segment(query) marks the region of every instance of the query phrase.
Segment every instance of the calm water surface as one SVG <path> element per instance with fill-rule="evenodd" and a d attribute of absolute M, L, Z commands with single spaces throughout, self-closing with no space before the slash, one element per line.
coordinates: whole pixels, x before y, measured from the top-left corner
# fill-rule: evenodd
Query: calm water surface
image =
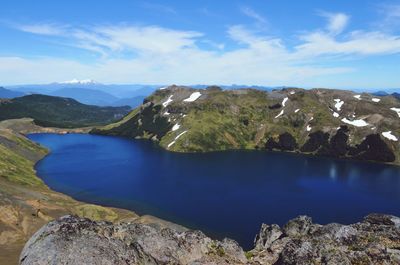
<path fill-rule="evenodd" d="M 221 152 L 202 154 L 182 154 L 167 152 L 149 142 L 114 137 L 79 134 L 58 135 L 54 134 L 31 134 L 29 138 L 51 149 L 51 153 L 37 164 L 38 175 L 54 190 L 67 194 L 81 201 L 129 209 L 141 214 L 149 214 L 197 229 L 217 238 L 228 237 L 235 239 L 246 248 L 251 248 L 255 234 L 259 231 L 261 223 L 277 223 L 281 225 L 300 214 L 308 214 L 315 221 L 323 224 L 331 222 L 349 223 L 357 221 L 370 212 L 379 212 L 400 215 L 400 167 L 371 163 L 337 160 L 280 153 L 255 152 Z"/>

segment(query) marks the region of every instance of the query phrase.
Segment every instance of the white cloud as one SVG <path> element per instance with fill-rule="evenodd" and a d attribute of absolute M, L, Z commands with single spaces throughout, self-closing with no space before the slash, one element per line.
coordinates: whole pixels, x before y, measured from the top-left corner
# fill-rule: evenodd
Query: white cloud
<path fill-rule="evenodd" d="M 329 34 L 321 32 L 316 32 L 304 35 L 300 38 L 304 41 L 304 43 L 296 47 L 297 53 L 303 57 L 329 55 L 343 56 L 354 55 L 365 55 L 363 56 L 371 55 L 394 54 L 400 52 L 400 36 L 390 35 L 383 33 L 377 32 L 353 31 L 346 36 L 345 40 L 340 41 L 336 39 Z"/>
<path fill-rule="evenodd" d="M 332 13 L 322 12 L 321 14 L 322 16 L 327 18 L 328 20 L 327 30 L 332 34 L 335 35 L 342 33 L 348 24 L 350 17 L 347 15 L 343 13 Z"/>
<path fill-rule="evenodd" d="M 242 13 L 247 16 L 256 20 L 257 22 L 265 24 L 267 22 L 266 18 L 265 18 L 254 10 L 252 8 L 248 7 L 242 7 L 241 10 Z"/>
<path fill-rule="evenodd" d="M 378 25 L 380 25 L 383 30 L 391 30 L 398 31 L 398 27 L 400 24 L 400 4 L 389 5 L 387 4 L 382 4 L 380 7 L 380 12 L 383 16 L 383 20 L 378 23 Z"/>
<path fill-rule="evenodd" d="M 22 31 L 34 34 L 47 35 L 60 35 L 64 34 L 64 27 L 62 26 L 50 24 L 45 24 L 41 23 L 43 24 L 34 24 L 20 25 L 14 26 L 17 28 Z"/>
<path fill-rule="evenodd" d="M 48 36 L 51 41 L 51 35 L 65 39 L 64 43 L 100 56 L 90 63 L 81 63 L 78 59 L 36 58 L 0 57 L 0 79 L 4 84 L 27 83 L 38 83 L 65 80 L 73 78 L 84 79 L 88 78 L 107 83 L 153 83 L 164 84 L 175 83 L 186 84 L 203 83 L 226 84 L 239 83 L 268 85 L 291 84 L 300 86 L 310 84 L 318 77 L 330 76 L 357 71 L 351 67 L 333 67 L 336 57 L 352 59 L 353 55 L 366 56 L 400 53 L 400 37 L 377 31 L 353 31 L 342 34 L 348 22 L 348 16 L 344 14 L 328 15 L 328 24 L 312 32 L 302 34 L 299 38 L 299 44 L 293 47 L 288 46 L 282 38 L 270 36 L 254 31 L 243 25 L 235 25 L 228 28 L 227 32 L 229 39 L 238 45 L 225 50 L 223 44 L 216 44 L 201 32 L 171 29 L 155 26 L 141 26 L 125 24 L 75 28 L 66 26 L 40 25 L 19 27 L 20 30 Z M 208 44 L 206 49 L 200 44 Z"/>
<path fill-rule="evenodd" d="M 80 39 L 85 40 L 94 45 L 108 48 L 112 50 L 132 50 L 140 52 L 163 53 L 168 53 L 175 52 L 182 49 L 193 47 L 197 37 L 200 37 L 204 34 L 192 31 L 180 31 L 163 28 L 155 26 L 138 27 L 134 26 L 111 26 L 109 27 L 100 27 L 94 28 L 94 32 L 90 35 L 82 36 L 75 36 Z"/>

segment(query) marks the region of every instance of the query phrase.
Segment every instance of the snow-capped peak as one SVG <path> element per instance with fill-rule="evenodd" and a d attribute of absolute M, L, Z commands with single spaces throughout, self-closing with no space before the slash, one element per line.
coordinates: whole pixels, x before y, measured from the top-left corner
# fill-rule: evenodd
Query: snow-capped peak
<path fill-rule="evenodd" d="M 72 80 L 60 82 L 60 84 L 80 84 L 84 85 L 91 84 L 97 84 L 97 82 L 91 79 L 86 79 L 80 80 L 76 79 L 72 79 Z"/>

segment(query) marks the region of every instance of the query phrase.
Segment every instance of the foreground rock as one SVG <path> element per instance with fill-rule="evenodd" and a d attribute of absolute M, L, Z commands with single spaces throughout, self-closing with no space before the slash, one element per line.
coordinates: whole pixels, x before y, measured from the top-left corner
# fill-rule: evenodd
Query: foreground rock
<path fill-rule="evenodd" d="M 226 240 L 222 242 L 214 241 L 198 231 L 177 232 L 171 229 L 135 223 L 124 223 L 116 225 L 106 222 L 94 222 L 86 219 L 69 216 L 65 216 L 57 221 L 51 222 L 40 230 L 29 240 L 20 257 L 21 264 L 145 264 L 240 264 L 246 261 L 243 250 L 233 240 Z"/>
<path fill-rule="evenodd" d="M 235 241 L 226 239 L 222 241 L 212 240 L 199 231 L 176 231 L 172 229 L 136 223 L 127 223 L 113 224 L 106 222 L 96 222 L 81 218 L 70 216 L 66 216 L 50 223 L 37 232 L 27 243 L 20 257 L 20 264 L 400 264 L 400 218 L 384 215 L 373 214 L 364 218 L 362 222 L 350 225 L 331 224 L 325 225 L 313 224 L 310 217 L 302 216 L 290 221 L 282 229 L 277 225 L 267 225 L 263 224 L 260 232 L 255 241 L 255 248 L 248 252 L 244 252 Z"/>

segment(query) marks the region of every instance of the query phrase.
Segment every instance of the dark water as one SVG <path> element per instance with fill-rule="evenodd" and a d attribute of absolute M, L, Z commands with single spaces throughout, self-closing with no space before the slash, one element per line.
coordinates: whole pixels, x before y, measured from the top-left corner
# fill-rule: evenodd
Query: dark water
<path fill-rule="evenodd" d="M 280 153 L 255 152 L 220 152 L 204 154 L 181 154 L 166 152 L 149 142 L 110 137 L 79 134 L 60 135 L 50 134 L 35 134 L 28 137 L 52 149 L 51 154 L 37 164 L 38 175 L 53 189 L 87 202 L 130 209 L 142 214 L 150 214 L 194 228 L 203 230 L 207 234 L 218 238 L 226 236 L 237 240 L 246 248 L 250 248 L 262 222 L 283 224 L 300 214 L 310 215 L 314 221 L 324 224 L 330 222 L 350 223 L 357 221 L 370 212 L 379 212 L 400 215 L 400 167 L 369 163 L 337 160 Z"/>

